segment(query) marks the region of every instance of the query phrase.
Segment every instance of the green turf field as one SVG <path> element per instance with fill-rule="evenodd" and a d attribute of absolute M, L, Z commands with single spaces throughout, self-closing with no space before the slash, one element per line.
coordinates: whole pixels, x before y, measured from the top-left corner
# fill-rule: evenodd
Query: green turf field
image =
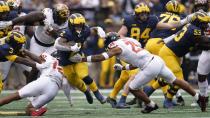
<path fill-rule="evenodd" d="M 186 102 L 186 106 L 182 107 L 176 107 L 172 110 L 169 110 L 162 108 L 162 102 L 163 100 L 162 93 L 159 91 L 152 96 L 152 99 L 156 102 L 157 102 L 160 108 L 159 110 L 155 111 L 150 114 L 144 114 L 140 113 L 140 109 L 134 107 L 133 105 L 131 109 L 126 109 L 122 110 L 118 109 L 112 109 L 109 104 L 107 104 L 101 105 L 98 101 L 94 100 L 94 104 L 90 105 L 88 104 L 84 98 L 83 94 L 75 90 L 72 94 L 74 107 L 70 107 L 70 106 L 62 92 L 59 92 L 58 96 L 49 104 L 48 105 L 48 111 L 43 118 L 210 118 L 210 107 L 208 107 L 208 112 L 202 113 L 201 113 L 199 108 L 197 107 L 191 107 L 190 105 L 192 101 L 192 97 L 184 93 L 183 94 L 184 97 Z M 26 100 L 20 100 L 22 101 L 14 102 L 12 103 L 7 105 L 0 108 L 0 117 L 7 117 L 24 118 L 28 116 L 15 116 L 16 112 L 23 112 L 27 102 Z M 6 95 L 10 92 L 6 91 L 1 95 L 1 97 Z M 104 95 L 108 95 L 109 91 L 105 90 L 103 92 Z M 132 96 L 129 95 L 129 100 Z"/>

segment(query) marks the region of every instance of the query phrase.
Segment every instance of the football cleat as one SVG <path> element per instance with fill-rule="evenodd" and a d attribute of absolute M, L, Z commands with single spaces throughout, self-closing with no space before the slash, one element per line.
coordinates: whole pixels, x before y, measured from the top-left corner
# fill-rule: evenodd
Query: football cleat
<path fill-rule="evenodd" d="M 156 103 L 154 107 L 148 106 L 144 106 L 146 107 L 142 110 L 140 111 L 143 113 L 149 113 L 153 111 L 158 109 L 159 108 L 157 104 Z"/>
<path fill-rule="evenodd" d="M 125 103 L 117 103 L 116 108 L 119 109 L 129 109 L 131 107 Z"/>
<path fill-rule="evenodd" d="M 170 100 L 166 98 L 164 101 L 163 106 L 164 108 L 171 109 L 174 107 L 174 103 Z"/>
<path fill-rule="evenodd" d="M 182 96 L 178 96 L 180 97 L 177 97 L 176 105 L 183 106 L 185 105 L 185 102 Z"/>
<path fill-rule="evenodd" d="M 45 112 L 46 113 L 47 112 L 47 108 L 46 107 L 42 107 L 42 108 L 32 111 L 31 110 L 30 116 L 43 116 Z"/>
<path fill-rule="evenodd" d="M 197 102 L 200 107 L 202 112 L 206 112 L 206 108 L 208 103 L 208 97 L 203 96 L 199 95 L 199 98 Z"/>
<path fill-rule="evenodd" d="M 110 104 L 112 107 L 112 108 L 116 108 L 116 105 L 117 103 L 115 99 L 109 97 L 108 96 L 106 100 L 108 104 L 109 102 Z"/>

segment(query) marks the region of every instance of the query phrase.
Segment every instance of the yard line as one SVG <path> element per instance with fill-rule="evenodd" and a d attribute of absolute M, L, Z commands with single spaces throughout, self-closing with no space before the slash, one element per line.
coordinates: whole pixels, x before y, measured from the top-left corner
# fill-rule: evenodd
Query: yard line
<path fill-rule="evenodd" d="M 165 97 L 162 95 L 156 95 L 154 96 L 150 96 L 151 99 L 161 99 Z M 83 99 L 86 99 L 85 96 L 81 95 L 82 96 L 72 96 L 72 99 L 81 99 L 79 100 Z M 54 98 L 58 100 L 60 99 L 63 100 L 64 99 L 68 99 L 64 96 L 58 96 Z M 189 98 L 192 96 L 188 95 L 181 95 L 185 98 Z M 133 95 L 128 95 L 127 97 L 128 99 L 133 98 Z M 119 98 L 121 96 L 118 95 L 117 97 Z"/>
<path fill-rule="evenodd" d="M 2 91 L 3 94 L 7 94 L 12 93 L 17 91 L 15 90 L 6 90 Z M 100 92 L 104 93 L 107 94 L 105 93 L 110 93 L 112 89 L 101 89 Z M 81 91 L 77 90 L 72 90 L 71 93 L 81 93 Z M 162 93 L 162 90 L 156 90 L 155 93 Z M 60 90 L 59 93 L 63 93 L 64 92 Z M 200 90 L 196 89 L 196 93 L 197 92 Z M 181 92 L 186 92 L 183 90 L 181 90 Z M 210 93 L 210 90 L 209 91 Z M 121 92 L 121 91 L 120 90 L 120 92 Z"/>

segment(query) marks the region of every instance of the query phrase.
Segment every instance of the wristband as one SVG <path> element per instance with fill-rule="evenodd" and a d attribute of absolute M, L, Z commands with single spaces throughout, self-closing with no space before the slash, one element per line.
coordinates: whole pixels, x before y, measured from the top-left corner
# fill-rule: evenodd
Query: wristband
<path fill-rule="evenodd" d="M 92 56 L 87 56 L 87 62 L 91 62 L 91 60 Z"/>
<path fill-rule="evenodd" d="M 105 52 L 101 54 L 103 55 L 105 59 L 109 59 L 109 55 Z"/>
<path fill-rule="evenodd" d="M 126 70 L 130 70 L 130 65 L 128 63 L 125 67 Z"/>

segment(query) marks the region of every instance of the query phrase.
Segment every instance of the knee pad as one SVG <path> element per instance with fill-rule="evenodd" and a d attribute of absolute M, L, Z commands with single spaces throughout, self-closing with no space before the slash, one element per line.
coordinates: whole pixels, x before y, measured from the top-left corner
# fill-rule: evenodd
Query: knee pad
<path fill-rule="evenodd" d="M 86 83 L 84 84 L 90 85 L 93 81 L 93 79 L 88 76 L 87 76 L 83 78 L 83 81 Z"/>
<path fill-rule="evenodd" d="M 177 95 L 176 94 L 179 89 L 179 87 L 177 86 L 170 85 L 168 90 L 168 94 L 169 93 L 173 95 Z"/>
<path fill-rule="evenodd" d="M 164 79 L 160 78 L 157 80 L 160 86 L 163 87 L 167 85 L 167 83 Z"/>

